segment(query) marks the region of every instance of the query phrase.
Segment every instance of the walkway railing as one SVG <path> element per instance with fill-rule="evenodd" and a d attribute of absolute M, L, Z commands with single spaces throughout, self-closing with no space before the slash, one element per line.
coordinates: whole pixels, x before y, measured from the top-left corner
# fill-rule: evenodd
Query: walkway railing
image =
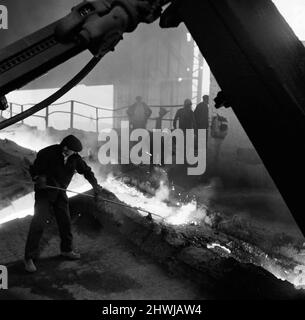
<path fill-rule="evenodd" d="M 82 102 L 73 100 L 69 100 L 61 103 L 57 103 L 53 104 L 46 108 L 45 115 L 37 114 L 30 117 L 42 119 L 45 121 L 45 127 L 48 128 L 49 126 L 51 116 L 57 114 L 65 114 L 69 115 L 70 119 L 69 127 L 71 129 L 75 128 L 75 117 L 78 117 L 86 119 L 95 121 L 95 129 L 98 134 L 99 132 L 99 123 L 101 120 L 114 119 L 128 119 L 127 115 L 115 115 L 116 113 L 120 113 L 125 110 L 127 110 L 129 106 L 126 106 L 114 109 L 110 108 L 99 107 Z M 35 104 L 23 104 L 23 105 L 11 102 L 10 101 L 9 108 L 5 111 L 1 111 L 1 116 L 6 118 L 11 117 L 33 106 Z M 95 111 L 93 117 L 75 111 L 77 105 L 92 109 Z M 154 109 L 162 107 L 166 109 L 169 109 L 182 107 L 182 105 L 175 105 L 173 106 L 169 105 L 163 106 L 157 105 L 153 105 L 149 108 Z M 52 107 L 67 105 L 69 105 L 69 111 L 60 111 L 62 110 L 51 111 Z M 163 121 L 171 122 L 174 120 L 171 118 L 164 118 Z M 110 116 L 100 115 L 107 112 L 115 114 Z M 151 118 L 148 120 L 155 120 L 158 118 Z M 24 121 L 21 122 L 24 123 Z"/>

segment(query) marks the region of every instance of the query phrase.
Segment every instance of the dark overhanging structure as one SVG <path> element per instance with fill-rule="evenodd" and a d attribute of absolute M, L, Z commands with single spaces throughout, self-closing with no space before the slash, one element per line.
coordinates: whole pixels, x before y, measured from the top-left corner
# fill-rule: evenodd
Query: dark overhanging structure
<path fill-rule="evenodd" d="M 280 14 L 271 0 L 252 0 L 248 1 L 232 0 L 212 1 L 214 0 L 184 1 L 176 2 L 176 12 L 185 24 L 200 48 L 222 90 L 228 98 L 233 109 L 260 156 L 288 206 L 304 236 L 305 233 L 305 221 L 303 203 L 303 189 L 296 184 L 305 181 L 305 155 L 301 151 L 304 145 L 305 131 L 305 48 Z"/>

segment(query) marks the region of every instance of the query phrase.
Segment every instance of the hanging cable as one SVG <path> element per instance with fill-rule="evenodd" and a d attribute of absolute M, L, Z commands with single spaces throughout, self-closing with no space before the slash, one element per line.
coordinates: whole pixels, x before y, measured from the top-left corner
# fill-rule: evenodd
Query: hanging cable
<path fill-rule="evenodd" d="M 97 57 L 93 57 L 85 67 L 74 77 L 60 89 L 56 92 L 41 102 L 29 109 L 15 116 L 1 122 L 0 123 L 0 130 L 4 129 L 29 117 L 41 110 L 47 107 L 59 99 L 74 87 L 88 75 L 94 68 L 98 64 L 102 57 L 101 55 Z"/>

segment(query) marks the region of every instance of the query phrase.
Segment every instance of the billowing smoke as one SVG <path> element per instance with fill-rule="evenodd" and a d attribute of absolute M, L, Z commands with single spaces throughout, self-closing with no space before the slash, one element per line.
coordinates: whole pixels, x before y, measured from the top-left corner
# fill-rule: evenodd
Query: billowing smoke
<path fill-rule="evenodd" d="M 0 131 L 0 139 L 7 139 L 13 141 L 20 146 L 37 152 L 42 149 L 49 145 L 54 144 L 60 142 L 56 138 L 52 137 L 45 132 L 37 130 L 36 128 L 23 125 L 15 125 L 17 126 L 10 127 L 4 130 Z"/>

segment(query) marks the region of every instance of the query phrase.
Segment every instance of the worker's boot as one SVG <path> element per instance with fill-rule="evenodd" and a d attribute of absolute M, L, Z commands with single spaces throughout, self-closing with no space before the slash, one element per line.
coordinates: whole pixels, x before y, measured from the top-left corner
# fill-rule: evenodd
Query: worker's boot
<path fill-rule="evenodd" d="M 33 273 L 37 271 L 37 269 L 32 259 L 27 259 L 29 260 L 24 260 L 25 270 L 30 273 Z"/>
<path fill-rule="evenodd" d="M 69 252 L 61 252 L 61 256 L 70 260 L 78 260 L 82 257 L 81 256 L 80 254 L 73 251 Z"/>

